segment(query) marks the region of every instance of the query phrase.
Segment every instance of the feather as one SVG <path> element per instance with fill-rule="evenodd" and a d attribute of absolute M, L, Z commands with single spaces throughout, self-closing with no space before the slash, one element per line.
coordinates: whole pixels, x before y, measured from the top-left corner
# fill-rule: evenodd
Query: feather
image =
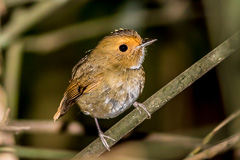
<path fill-rule="evenodd" d="M 62 116 L 67 113 L 67 112 L 75 102 L 77 98 L 81 96 L 82 94 L 90 92 L 93 89 L 98 85 L 102 78 L 101 79 L 102 75 L 100 74 L 95 77 L 96 78 L 79 79 L 75 80 L 71 80 L 64 94 L 64 96 L 60 103 L 60 104 L 57 111 L 53 117 L 54 121 L 56 121 Z"/>

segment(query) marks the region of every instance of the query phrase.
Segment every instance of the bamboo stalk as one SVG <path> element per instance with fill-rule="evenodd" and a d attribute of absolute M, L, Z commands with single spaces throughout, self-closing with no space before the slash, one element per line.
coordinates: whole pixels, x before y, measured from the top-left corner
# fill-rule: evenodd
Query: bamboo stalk
<path fill-rule="evenodd" d="M 16 41 L 18 42 L 13 43 L 8 50 L 6 56 L 6 66 L 4 80 L 4 87 L 6 91 L 7 95 L 8 105 L 11 111 L 11 119 L 17 117 L 18 109 L 19 89 L 22 62 L 23 52 L 23 43 L 19 41 Z"/>
<path fill-rule="evenodd" d="M 28 129 L 22 130 L 20 130 L 20 132 L 27 133 L 47 133 L 51 134 L 64 133 L 72 135 L 84 135 L 85 131 L 83 125 L 78 122 L 67 122 L 59 121 L 55 122 L 51 120 L 12 120 L 7 124 L 11 127 L 11 126 L 20 127 L 28 127 Z M 10 128 L 9 128 L 9 131 L 12 131 L 15 132 L 19 130 L 14 130 L 14 128 Z M 1 127 L 0 129 L 1 131 Z"/>
<path fill-rule="evenodd" d="M 188 157 L 190 157 L 196 154 L 208 143 L 209 143 L 209 142 L 214 136 L 217 132 L 227 124 L 239 116 L 240 116 L 240 110 L 237 111 L 233 113 L 224 120 L 218 125 L 208 134 L 203 139 L 201 145 L 197 146 L 196 148 L 189 153 Z"/>
<path fill-rule="evenodd" d="M 2 33 L 0 37 L 0 48 L 4 48 L 10 44 L 17 38 L 27 30 L 54 12 L 54 11 L 67 2 L 67 0 L 52 0 L 48 1 L 43 1 L 35 4 L 34 6 L 27 10 L 20 10 L 22 11 L 17 10 L 14 15 L 10 22 L 2 29 Z"/>
<path fill-rule="evenodd" d="M 84 40 L 109 33 L 109 29 L 110 30 L 118 29 L 119 26 L 129 26 L 130 28 L 134 27 L 133 29 L 146 27 L 153 26 L 168 25 L 177 22 L 191 19 L 195 19 L 200 16 L 193 13 L 184 14 L 190 3 L 186 2 L 181 2 L 180 9 L 181 7 L 181 12 L 177 12 L 173 15 L 171 11 L 175 6 L 169 5 L 167 10 L 163 10 L 155 9 L 148 10 L 144 9 L 135 11 L 129 11 L 126 13 L 117 13 L 110 16 L 100 17 L 102 18 L 93 19 L 71 25 L 52 31 L 39 35 L 28 36 L 23 39 L 26 45 L 26 51 L 31 52 L 36 52 L 42 54 L 51 52 L 59 49 L 71 43 Z M 149 15 L 155 15 L 154 18 L 144 19 Z"/>
<path fill-rule="evenodd" d="M 226 139 L 223 141 L 209 148 L 208 148 L 197 154 L 192 156 L 192 157 L 185 158 L 184 160 L 197 160 L 210 159 L 217 155 L 218 154 L 228 150 L 232 148 L 240 142 L 240 135 L 239 133 L 235 135 Z"/>
<path fill-rule="evenodd" d="M 0 154 L 1 152 L 4 153 L 4 152 L 11 153 L 16 153 L 19 157 L 23 158 L 40 159 L 68 159 L 72 157 L 72 156 L 76 154 L 76 151 L 71 151 L 51 149 L 43 149 L 30 147 L 16 146 L 3 146 L 1 147 L 0 148 Z"/>

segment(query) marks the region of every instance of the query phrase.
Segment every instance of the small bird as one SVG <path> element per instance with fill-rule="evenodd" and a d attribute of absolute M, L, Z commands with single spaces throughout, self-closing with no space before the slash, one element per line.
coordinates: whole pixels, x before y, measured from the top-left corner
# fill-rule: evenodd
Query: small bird
<path fill-rule="evenodd" d="M 104 135 L 98 123 L 98 119 L 104 119 L 113 118 L 122 113 L 132 105 L 140 111 L 140 108 L 146 112 L 150 118 L 150 114 L 146 109 L 143 104 L 137 102 L 136 100 L 143 91 L 145 80 L 145 73 L 142 66 L 145 55 L 145 47 L 156 41 L 158 39 L 142 39 L 138 33 L 133 30 L 119 28 L 121 29 L 116 30 L 103 38 L 93 50 L 76 64 L 72 71 L 72 75 L 67 88 L 61 101 L 57 111 L 53 118 L 55 122 L 68 111 L 73 104 L 77 103 L 84 114 L 89 115 L 94 118 L 98 131 L 100 139 L 107 150 L 110 150 L 109 146 L 105 138 L 115 141 L 114 139 L 108 136 Z"/>

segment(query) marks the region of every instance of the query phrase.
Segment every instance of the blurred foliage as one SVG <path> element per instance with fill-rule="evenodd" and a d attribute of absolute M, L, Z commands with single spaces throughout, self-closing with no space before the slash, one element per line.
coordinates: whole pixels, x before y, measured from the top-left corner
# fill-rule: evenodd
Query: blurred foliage
<path fill-rule="evenodd" d="M 1 81 L 7 94 L 8 105 L 12 110 L 10 114 L 12 119 L 45 120 L 51 120 L 59 104 L 68 82 L 73 67 L 86 53 L 89 49 L 93 49 L 101 39 L 115 29 L 122 28 L 135 29 L 142 37 L 157 38 L 157 42 L 148 48 L 148 53 L 143 64 L 146 74 L 146 82 L 144 91 L 138 101 L 142 102 L 199 59 L 238 30 L 240 25 L 240 0 L 220 0 L 149 0 L 133 1 L 121 0 L 114 1 L 108 0 L 103 1 L 91 0 L 37 0 L 0 0 L 1 31 L 0 38 L 0 46 L 2 50 L 0 57 L 0 74 L 2 73 Z M 130 140 L 141 140 L 152 132 L 165 132 L 202 137 L 208 133 L 213 127 L 239 108 L 240 82 L 240 55 L 236 53 L 230 57 L 216 68 L 212 70 L 187 89 L 170 101 L 160 110 L 152 115 L 151 119 L 146 121 L 131 133 L 116 146 L 116 150 Z M 80 150 L 97 137 L 97 130 L 92 118 L 81 113 L 75 105 L 61 121 L 78 121 L 84 125 L 86 134 L 80 136 L 64 134 L 15 134 L 16 145 L 73 150 Z M 145 158 L 154 151 L 158 152 L 155 146 L 160 146 L 165 149 L 164 156 L 160 154 L 153 158 L 159 159 L 163 158 L 176 159 L 182 158 L 192 149 L 188 148 L 174 157 L 171 152 L 178 149 L 167 148 L 164 144 L 158 145 L 139 141 L 140 145 L 151 148 L 144 150 Z M 235 120 L 232 124 L 220 131 L 212 141 L 218 140 L 238 132 L 240 120 Z M 117 118 L 98 121 L 104 131 L 109 128 L 130 111 L 125 112 Z M 19 44 L 23 45 L 19 52 L 9 57 L 10 49 Z M 230 159 L 234 157 L 231 151 L 215 159 Z M 236 159 L 240 157 L 239 153 L 235 153 Z M 165 158 L 165 154 L 170 156 Z"/>

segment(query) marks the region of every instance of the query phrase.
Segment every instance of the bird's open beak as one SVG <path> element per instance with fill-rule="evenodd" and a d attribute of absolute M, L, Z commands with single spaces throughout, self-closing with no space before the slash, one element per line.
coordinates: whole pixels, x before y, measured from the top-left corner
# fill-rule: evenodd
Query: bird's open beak
<path fill-rule="evenodd" d="M 136 47 L 136 49 L 140 49 L 149 45 L 155 42 L 156 41 L 158 40 L 156 39 L 150 39 L 146 38 L 142 40 L 142 44 L 140 44 L 140 45 Z"/>

